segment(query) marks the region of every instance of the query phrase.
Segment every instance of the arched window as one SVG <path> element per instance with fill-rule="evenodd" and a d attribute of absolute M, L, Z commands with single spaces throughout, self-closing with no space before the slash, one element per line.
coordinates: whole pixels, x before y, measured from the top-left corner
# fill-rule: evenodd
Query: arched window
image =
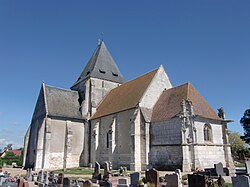
<path fill-rule="evenodd" d="M 204 127 L 204 141 L 208 141 L 212 142 L 212 132 L 211 125 L 207 124 L 205 124 Z"/>

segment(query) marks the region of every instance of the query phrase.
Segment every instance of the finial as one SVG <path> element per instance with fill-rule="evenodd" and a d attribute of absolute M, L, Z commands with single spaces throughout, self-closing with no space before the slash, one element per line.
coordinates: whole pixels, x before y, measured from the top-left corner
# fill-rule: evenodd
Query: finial
<path fill-rule="evenodd" d="M 100 38 L 98 40 L 98 45 L 99 45 L 103 42 L 104 34 L 102 31 L 100 34 Z"/>
<path fill-rule="evenodd" d="M 101 41 L 105 40 L 104 39 L 104 34 L 105 33 L 101 32 Z"/>

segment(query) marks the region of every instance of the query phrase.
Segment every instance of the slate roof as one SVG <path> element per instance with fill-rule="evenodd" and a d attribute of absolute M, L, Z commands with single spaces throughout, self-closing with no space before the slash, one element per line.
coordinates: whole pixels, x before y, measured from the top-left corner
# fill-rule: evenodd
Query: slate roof
<path fill-rule="evenodd" d="M 201 116 L 205 118 L 213 119 L 217 120 L 221 120 L 214 111 L 205 100 L 192 85 L 191 83 L 187 83 L 164 91 L 155 105 L 153 111 L 151 121 L 154 122 L 165 121 L 170 119 L 176 116 L 181 110 L 181 105 L 180 105 L 182 100 L 191 100 L 193 105 L 194 114 L 197 115 Z"/>
<path fill-rule="evenodd" d="M 71 89 L 78 84 L 83 81 L 90 77 L 102 79 L 111 81 L 116 82 L 121 84 L 125 82 L 123 76 L 119 70 L 116 64 L 108 50 L 104 42 L 100 42 L 100 43 L 90 59 L 88 63 L 78 79 L 71 88 Z"/>
<path fill-rule="evenodd" d="M 95 119 L 104 116 L 133 108 L 135 108 L 138 104 L 144 93 L 148 87 L 156 73 L 158 69 L 155 70 L 150 72 L 135 79 L 123 84 L 118 87 L 111 90 L 100 104 L 97 109 L 96 113 L 93 115 L 91 119 Z"/>
<path fill-rule="evenodd" d="M 72 118 L 79 119 L 83 119 L 83 118 L 79 110 L 78 96 L 78 92 L 74 91 L 66 90 L 58 88 L 45 85 L 45 96 L 47 112 L 49 116 L 59 117 Z"/>

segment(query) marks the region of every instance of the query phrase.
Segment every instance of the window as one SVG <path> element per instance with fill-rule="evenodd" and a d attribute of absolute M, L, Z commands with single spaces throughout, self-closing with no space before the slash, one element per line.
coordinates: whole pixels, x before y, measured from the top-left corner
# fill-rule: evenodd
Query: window
<path fill-rule="evenodd" d="M 99 69 L 99 72 L 103 74 L 107 73 L 106 72 L 102 70 Z"/>
<path fill-rule="evenodd" d="M 204 141 L 208 141 L 212 142 L 212 132 L 211 125 L 207 124 L 205 124 L 204 127 Z"/>

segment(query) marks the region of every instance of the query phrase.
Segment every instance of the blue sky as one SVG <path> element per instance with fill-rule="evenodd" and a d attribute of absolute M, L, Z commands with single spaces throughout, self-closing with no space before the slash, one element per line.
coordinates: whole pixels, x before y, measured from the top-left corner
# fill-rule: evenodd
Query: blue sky
<path fill-rule="evenodd" d="M 103 1 L 65 0 L 0 0 L 0 81 L 1 85 L 0 96 L 0 148 L 11 142 L 15 148 L 23 145 L 23 137 L 30 123 L 42 81 L 49 85 L 68 89 L 76 80 L 96 47 L 98 38 L 104 33 L 104 40 L 126 80 L 130 80 L 163 65 L 172 82 L 176 86 L 190 81 L 216 112 L 219 107 L 223 106 L 227 118 L 236 121 L 228 125 L 231 131 L 244 132 L 239 122 L 245 110 L 249 108 L 250 78 L 249 74 L 250 62 L 250 0 L 234 0 L 162 0 L 156 1 L 140 0 L 128 0 L 124 1 L 110 0 Z"/>

